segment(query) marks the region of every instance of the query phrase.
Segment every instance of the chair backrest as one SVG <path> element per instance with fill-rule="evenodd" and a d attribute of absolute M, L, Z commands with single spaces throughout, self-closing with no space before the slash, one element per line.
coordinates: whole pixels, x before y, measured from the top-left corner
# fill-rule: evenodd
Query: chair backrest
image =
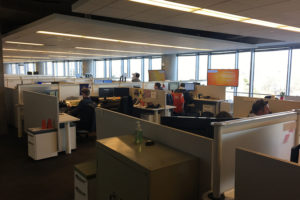
<path fill-rule="evenodd" d="M 184 98 L 183 93 L 172 93 L 174 106 L 176 106 L 176 108 L 174 110 L 175 113 L 183 113 L 184 109 Z"/>
<path fill-rule="evenodd" d="M 95 125 L 96 127 L 95 110 L 96 105 L 92 103 L 87 105 L 82 109 L 82 112 L 80 114 L 80 120 L 77 126 L 78 126 L 78 129 L 81 130 L 94 131 L 96 130 Z"/>

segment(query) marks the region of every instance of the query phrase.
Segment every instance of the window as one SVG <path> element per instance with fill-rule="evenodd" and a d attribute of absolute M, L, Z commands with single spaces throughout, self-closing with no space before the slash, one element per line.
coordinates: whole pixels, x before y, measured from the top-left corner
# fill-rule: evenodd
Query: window
<path fill-rule="evenodd" d="M 207 83 L 207 75 L 208 55 L 199 55 L 199 78 L 201 85 L 206 85 Z"/>
<path fill-rule="evenodd" d="M 31 72 L 32 72 L 32 73 L 36 71 L 36 67 L 35 63 L 29 63 L 27 64 L 28 70 L 26 71 Z"/>
<path fill-rule="evenodd" d="M 72 61 L 68 61 L 68 69 L 69 67 L 68 71 L 68 75 L 71 76 L 75 76 L 77 74 L 76 69 L 76 65 L 77 63 Z"/>
<path fill-rule="evenodd" d="M 294 49 L 292 55 L 292 65 L 291 74 L 290 91 L 290 95 L 293 96 L 300 96 L 300 79 L 298 78 L 300 73 L 300 49 Z"/>
<path fill-rule="evenodd" d="M 96 78 L 105 78 L 104 69 L 104 62 L 106 61 L 96 61 L 96 66 L 95 64 L 96 70 L 95 69 L 96 74 Z"/>
<path fill-rule="evenodd" d="M 196 56 L 178 56 L 178 80 L 195 80 L 196 66 Z"/>
<path fill-rule="evenodd" d="M 124 59 L 124 73 L 126 73 L 127 75 L 128 78 L 128 61 L 127 59 Z"/>
<path fill-rule="evenodd" d="M 11 73 L 13 74 L 17 74 L 17 64 L 11 64 Z"/>
<path fill-rule="evenodd" d="M 142 74 L 141 73 L 141 68 L 142 66 L 141 59 L 131 59 L 130 62 L 131 73 L 138 73 L 140 74 L 140 78 Z"/>
<path fill-rule="evenodd" d="M 249 91 L 250 79 L 249 81 L 250 75 L 251 57 L 251 52 L 241 52 L 243 53 L 239 53 L 239 61 L 238 65 L 239 69 L 239 85 L 237 89 L 237 95 L 240 96 L 249 96 Z"/>
<path fill-rule="evenodd" d="M 119 78 L 121 75 L 121 60 L 112 60 L 112 78 Z"/>
<path fill-rule="evenodd" d="M 234 69 L 235 67 L 235 55 L 234 53 L 232 54 L 226 54 L 212 55 L 211 58 L 211 69 Z"/>
<path fill-rule="evenodd" d="M 64 76 L 64 63 L 62 62 L 56 62 L 55 65 L 56 73 L 54 73 L 58 76 Z"/>
<path fill-rule="evenodd" d="M 105 77 L 108 78 L 110 77 L 110 60 L 106 60 L 105 63 L 106 61 L 106 68 L 105 71 L 106 69 L 106 73 Z"/>
<path fill-rule="evenodd" d="M 144 82 L 148 82 L 149 80 L 149 72 L 148 74 L 149 66 L 149 58 L 144 58 Z"/>
<path fill-rule="evenodd" d="M 25 73 L 25 69 L 24 65 L 19 65 L 19 74 L 24 75 Z"/>
<path fill-rule="evenodd" d="M 47 62 L 46 65 L 47 71 L 47 75 L 49 75 L 53 76 L 53 63 L 51 62 Z"/>
<path fill-rule="evenodd" d="M 282 92 L 286 92 L 286 79 L 287 75 L 288 55 L 288 50 L 279 50 L 281 51 L 258 52 L 256 52 L 255 57 L 254 83 L 254 92 L 262 95 L 254 95 L 254 97 L 260 97 L 264 96 L 268 94 L 273 95 L 278 95 Z"/>
<path fill-rule="evenodd" d="M 156 58 L 152 58 L 152 70 L 161 70 L 162 68 L 162 58 L 160 57 L 154 57 Z"/>

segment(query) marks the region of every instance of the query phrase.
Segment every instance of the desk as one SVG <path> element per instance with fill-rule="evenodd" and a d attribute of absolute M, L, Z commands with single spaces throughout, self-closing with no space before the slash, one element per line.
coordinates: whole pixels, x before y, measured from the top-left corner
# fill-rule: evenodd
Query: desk
<path fill-rule="evenodd" d="M 59 116 L 58 123 L 61 124 L 59 123 L 63 123 L 65 124 L 66 134 L 66 153 L 69 154 L 71 153 L 71 146 L 70 129 L 70 122 L 80 121 L 79 120 L 81 119 L 72 116 L 65 113 L 60 113 Z M 59 141 L 57 142 L 60 143 Z M 58 139 L 59 140 L 59 136 Z"/>
<path fill-rule="evenodd" d="M 154 113 L 154 122 L 159 123 L 160 119 L 159 121 L 159 111 L 164 111 L 164 115 L 166 116 L 170 116 L 169 115 L 168 111 L 172 109 L 176 108 L 176 106 L 172 106 L 168 105 L 166 107 L 152 108 L 146 108 L 146 106 L 136 105 L 134 105 L 134 108 L 137 108 L 142 110 L 151 111 Z"/>
<path fill-rule="evenodd" d="M 202 113 L 203 112 L 207 111 L 211 112 L 215 115 L 217 115 L 221 110 L 221 103 L 225 101 L 225 100 L 212 99 L 196 98 L 194 99 L 194 103 L 200 105 L 200 109 Z M 215 107 L 212 109 L 204 109 L 203 106 L 206 105 L 211 105 Z"/>

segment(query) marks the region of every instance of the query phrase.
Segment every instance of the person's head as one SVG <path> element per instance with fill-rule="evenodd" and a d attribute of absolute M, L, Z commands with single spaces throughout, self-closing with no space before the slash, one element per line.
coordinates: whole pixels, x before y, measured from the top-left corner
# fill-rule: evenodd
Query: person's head
<path fill-rule="evenodd" d="M 180 87 L 185 88 L 185 83 L 181 83 L 180 86 Z"/>
<path fill-rule="evenodd" d="M 258 100 L 252 105 L 252 107 L 251 113 L 254 113 L 256 115 L 262 115 L 269 114 L 270 112 L 269 108 L 268 101 L 266 101 L 262 99 Z"/>
<path fill-rule="evenodd" d="M 133 73 L 133 77 L 139 78 L 140 76 L 140 74 L 138 73 Z"/>
<path fill-rule="evenodd" d="M 223 111 L 219 112 L 216 116 L 216 118 L 221 119 L 231 119 L 234 117 L 232 117 L 230 113 L 229 115 L 229 113 L 225 111 Z"/>
<path fill-rule="evenodd" d="M 90 94 L 90 90 L 87 88 L 82 88 L 81 91 L 82 96 L 84 97 L 88 97 Z"/>
<path fill-rule="evenodd" d="M 161 89 L 161 84 L 158 82 L 156 82 L 154 86 L 154 89 Z"/>

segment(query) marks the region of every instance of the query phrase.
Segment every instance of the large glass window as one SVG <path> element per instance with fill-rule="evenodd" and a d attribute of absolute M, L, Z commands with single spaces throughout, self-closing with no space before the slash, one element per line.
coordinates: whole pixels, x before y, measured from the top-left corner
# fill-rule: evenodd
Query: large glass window
<path fill-rule="evenodd" d="M 105 78 L 104 69 L 104 62 L 106 61 L 96 61 L 95 67 L 96 67 L 95 73 L 96 71 L 96 78 Z"/>
<path fill-rule="evenodd" d="M 49 75 L 53 76 L 53 63 L 51 62 L 47 62 L 46 65 L 47 71 L 47 75 Z"/>
<path fill-rule="evenodd" d="M 149 80 L 149 71 L 148 73 L 149 67 L 149 58 L 144 58 L 144 82 L 148 82 Z"/>
<path fill-rule="evenodd" d="M 106 61 L 106 76 L 104 77 L 109 78 L 110 76 L 110 60 L 106 60 L 105 63 Z"/>
<path fill-rule="evenodd" d="M 141 59 L 131 59 L 130 62 L 131 74 L 134 73 L 138 73 L 140 74 L 140 78 L 142 74 L 141 73 L 141 65 L 142 67 L 141 63 L 142 65 Z"/>
<path fill-rule="evenodd" d="M 291 74 L 290 91 L 290 95 L 293 96 L 300 96 L 300 81 L 299 77 L 300 71 L 300 49 L 295 49 L 293 50 L 292 59 L 292 65 Z"/>
<path fill-rule="evenodd" d="M 155 57 L 153 58 L 152 59 L 152 70 L 161 70 L 162 68 L 162 58 L 160 57 Z"/>
<path fill-rule="evenodd" d="M 255 57 L 254 83 L 254 93 L 258 93 L 263 95 L 254 94 L 254 97 L 261 97 L 267 94 L 274 95 L 278 95 L 282 92 L 286 92 L 287 63 L 288 65 L 288 50 L 279 50 L 281 51 L 258 52 L 256 52 Z"/>
<path fill-rule="evenodd" d="M 77 63 L 73 61 L 68 61 L 68 69 L 69 67 L 68 71 L 68 75 L 71 76 L 75 76 L 77 74 L 76 71 L 76 65 Z"/>
<path fill-rule="evenodd" d="M 121 75 L 121 60 L 112 60 L 112 78 L 119 78 Z"/>
<path fill-rule="evenodd" d="M 127 75 L 128 78 L 128 61 L 127 59 L 124 59 L 124 73 L 126 73 Z"/>
<path fill-rule="evenodd" d="M 36 71 L 36 67 L 35 63 L 29 63 L 27 64 L 28 70 L 26 71 L 31 72 L 32 72 L 32 73 Z"/>
<path fill-rule="evenodd" d="M 195 80 L 196 66 L 196 56 L 178 56 L 178 80 Z"/>
<path fill-rule="evenodd" d="M 19 74 L 24 75 L 25 75 L 25 67 L 22 63 L 22 65 L 19 64 Z"/>
<path fill-rule="evenodd" d="M 208 55 L 199 55 L 199 78 L 201 85 L 206 85 L 207 83 L 207 75 Z"/>
<path fill-rule="evenodd" d="M 17 64 L 11 64 L 11 73 L 13 74 L 17 74 Z"/>
<path fill-rule="evenodd" d="M 62 62 L 58 62 L 56 63 L 57 69 L 57 76 L 64 76 L 64 63 Z"/>
<path fill-rule="evenodd" d="M 238 65 L 239 69 L 239 85 L 237 89 L 237 95 L 240 96 L 247 96 L 249 95 L 250 75 L 251 57 L 251 52 L 241 52 L 243 53 L 239 53 L 239 61 Z"/>
<path fill-rule="evenodd" d="M 217 55 L 212 55 L 211 58 L 211 69 L 234 69 L 235 67 L 235 54 L 219 54 Z"/>

